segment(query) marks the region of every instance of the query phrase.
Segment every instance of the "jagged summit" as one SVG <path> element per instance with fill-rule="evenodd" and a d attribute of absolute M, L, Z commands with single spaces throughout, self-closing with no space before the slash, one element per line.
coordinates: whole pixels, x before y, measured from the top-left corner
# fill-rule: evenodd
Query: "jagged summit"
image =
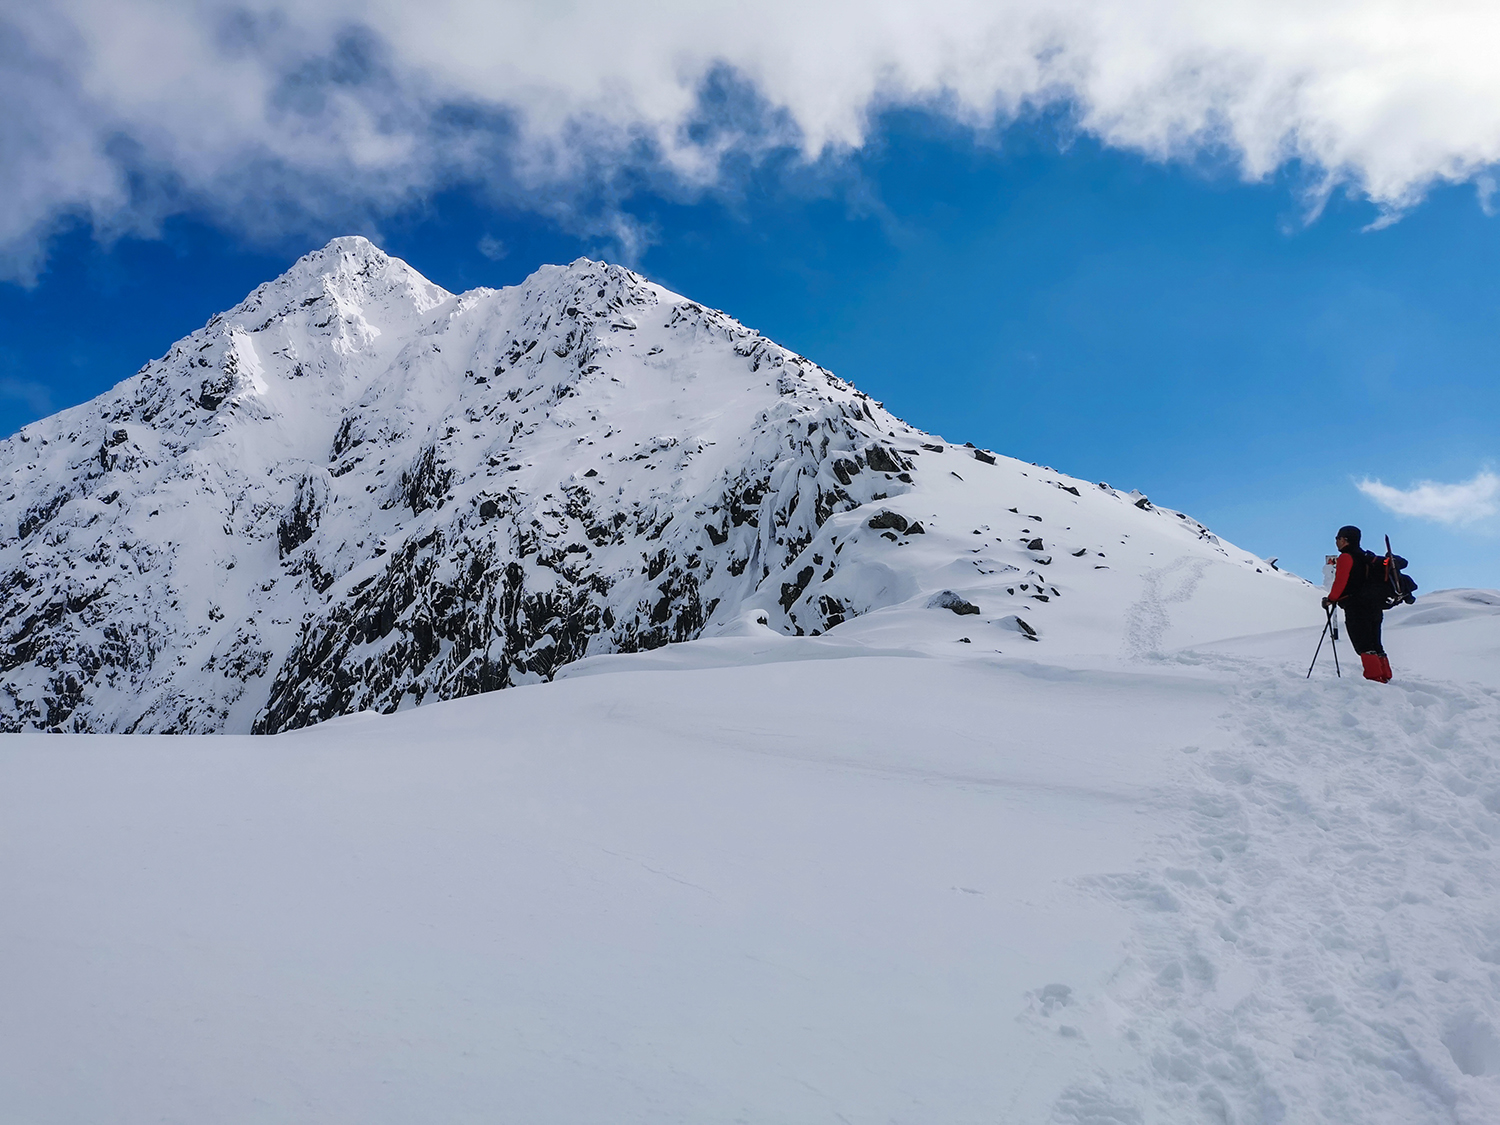
<path fill-rule="evenodd" d="M 517 287 L 450 294 L 360 237 L 331 241 L 98 399 L 29 426 L 0 446 L 0 730 L 277 731 L 360 709 L 383 710 L 544 679 L 583 655 L 648 649 L 728 629 L 768 627 L 788 635 L 900 633 L 912 616 L 961 612 L 1010 641 L 1149 653 L 1174 639 L 1150 605 L 1203 582 L 1242 604 L 1246 632 L 1304 605 L 1305 587 L 1143 499 L 917 432 L 844 381 L 746 327 L 620 267 L 586 259 L 540 269 Z"/>
<path fill-rule="evenodd" d="M 223 316 L 227 319 L 249 315 L 282 305 L 281 315 L 291 312 L 291 307 L 284 304 L 286 297 L 306 298 L 330 291 L 346 299 L 355 298 L 361 303 L 405 294 L 412 304 L 424 310 L 453 295 L 429 281 L 402 260 L 393 258 L 363 236 L 342 236 L 301 257 L 280 276 L 258 287 L 238 306 Z"/>

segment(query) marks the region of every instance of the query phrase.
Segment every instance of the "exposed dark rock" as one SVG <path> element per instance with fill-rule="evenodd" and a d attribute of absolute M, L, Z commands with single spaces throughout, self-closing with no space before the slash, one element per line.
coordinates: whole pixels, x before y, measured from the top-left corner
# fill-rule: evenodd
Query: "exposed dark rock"
<path fill-rule="evenodd" d="M 284 558 L 299 546 L 313 536 L 320 521 L 328 496 L 327 483 L 313 475 L 305 475 L 297 485 L 291 505 L 282 513 L 277 530 L 280 557 Z"/>
<path fill-rule="evenodd" d="M 897 513 L 887 509 L 883 509 L 868 520 L 868 526 L 873 529 L 892 529 L 898 532 L 906 532 L 909 525 L 907 520 Z"/>
<path fill-rule="evenodd" d="M 396 502 L 404 503 L 415 514 L 443 505 L 452 481 L 452 470 L 442 463 L 435 444 L 428 444 L 409 467 L 403 471 L 399 479 Z"/>
<path fill-rule="evenodd" d="M 798 600 L 814 576 L 815 568 L 811 566 L 806 566 L 800 570 L 794 583 L 782 583 L 780 603 L 784 610 L 790 610 L 792 605 Z"/>
<path fill-rule="evenodd" d="M 981 612 L 978 606 L 966 600 L 951 590 L 943 590 L 928 601 L 928 608 L 939 608 L 948 609 L 959 615 L 976 615 Z"/>
<path fill-rule="evenodd" d="M 899 473 L 911 467 L 899 454 L 877 443 L 868 447 L 865 454 L 867 463 L 872 471 L 892 473 Z"/>
<path fill-rule="evenodd" d="M 824 595 L 819 598 L 818 608 L 824 619 L 824 630 L 831 629 L 846 620 L 846 609 L 841 601 L 829 595 Z"/>
<path fill-rule="evenodd" d="M 217 410 L 233 392 L 238 382 L 238 359 L 232 351 L 225 355 L 221 368 L 216 374 L 201 382 L 199 394 L 196 401 L 198 406 L 211 412 Z"/>
<path fill-rule="evenodd" d="M 70 492 L 62 491 L 57 493 L 48 500 L 27 509 L 26 513 L 18 523 L 18 537 L 23 540 L 56 517 L 63 506 L 72 498 Z"/>
<path fill-rule="evenodd" d="M 1044 545 L 1042 539 L 1038 537 L 1027 541 L 1025 545 L 1028 550 L 1037 551 L 1041 551 Z"/>
<path fill-rule="evenodd" d="M 996 457 L 992 454 L 976 448 L 974 452 L 975 459 L 984 463 L 992 465 L 996 464 Z"/>
<path fill-rule="evenodd" d="M 831 468 L 833 472 L 842 485 L 847 486 L 852 484 L 853 477 L 861 471 L 859 465 L 855 462 L 846 458 L 839 458 L 833 461 Z"/>

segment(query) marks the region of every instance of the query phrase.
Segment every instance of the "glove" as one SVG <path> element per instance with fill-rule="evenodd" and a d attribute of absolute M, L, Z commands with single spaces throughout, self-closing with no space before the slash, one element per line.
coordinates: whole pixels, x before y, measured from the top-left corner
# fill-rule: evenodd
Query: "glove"
<path fill-rule="evenodd" d="M 1326 595 L 1321 600 L 1322 607 L 1326 610 L 1330 608 L 1333 603 L 1330 600 Z"/>

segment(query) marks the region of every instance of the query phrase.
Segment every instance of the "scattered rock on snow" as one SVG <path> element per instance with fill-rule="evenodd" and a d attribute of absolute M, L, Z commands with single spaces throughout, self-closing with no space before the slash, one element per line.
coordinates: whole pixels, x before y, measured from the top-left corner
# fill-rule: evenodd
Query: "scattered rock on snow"
<path fill-rule="evenodd" d="M 943 590 L 927 602 L 928 608 L 941 608 L 948 609 L 959 615 L 976 615 L 981 612 L 978 606 L 966 600 L 951 590 Z"/>
<path fill-rule="evenodd" d="M 905 533 L 908 529 L 908 521 L 901 515 L 887 509 L 883 509 L 868 520 L 868 526 L 873 529 L 892 529 L 898 532 Z"/>
<path fill-rule="evenodd" d="M 1037 640 L 1038 636 L 1037 630 L 1022 618 L 1016 615 L 1009 615 L 996 622 L 1000 627 L 1019 633 L 1028 639 Z"/>

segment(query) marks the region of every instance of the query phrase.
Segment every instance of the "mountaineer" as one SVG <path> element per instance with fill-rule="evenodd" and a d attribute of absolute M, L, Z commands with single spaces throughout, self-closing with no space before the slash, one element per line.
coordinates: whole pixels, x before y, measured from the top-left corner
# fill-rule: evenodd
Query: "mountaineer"
<path fill-rule="evenodd" d="M 1337 605 L 1343 609 L 1348 640 L 1362 661 L 1364 678 L 1384 683 L 1391 681 L 1392 672 L 1381 642 L 1381 630 L 1389 583 L 1386 578 L 1384 560 L 1361 548 L 1361 532 L 1358 527 L 1347 525 L 1338 530 L 1336 542 L 1339 552 L 1332 589 L 1321 601 L 1325 610 Z"/>

